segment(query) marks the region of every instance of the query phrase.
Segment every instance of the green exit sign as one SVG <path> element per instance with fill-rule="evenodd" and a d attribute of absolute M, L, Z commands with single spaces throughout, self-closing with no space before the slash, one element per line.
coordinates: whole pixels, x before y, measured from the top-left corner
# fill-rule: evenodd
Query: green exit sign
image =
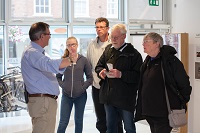
<path fill-rule="evenodd" d="M 149 0 L 149 5 L 152 6 L 159 6 L 159 0 Z"/>

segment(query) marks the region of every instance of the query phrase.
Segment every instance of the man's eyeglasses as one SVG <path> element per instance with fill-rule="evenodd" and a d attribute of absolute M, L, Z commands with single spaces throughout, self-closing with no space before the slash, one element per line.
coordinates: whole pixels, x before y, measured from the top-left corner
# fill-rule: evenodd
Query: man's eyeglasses
<path fill-rule="evenodd" d="M 78 44 L 74 43 L 71 43 L 73 44 L 68 44 L 65 46 L 70 47 L 74 47 Z"/>
<path fill-rule="evenodd" d="M 117 36 L 111 36 L 112 41 L 113 40 L 117 40 L 124 34 Z"/>
<path fill-rule="evenodd" d="M 45 35 L 50 35 L 51 37 L 51 34 L 49 33 L 42 33 Z"/>
<path fill-rule="evenodd" d="M 100 27 L 97 26 L 94 28 L 99 29 L 103 29 L 107 27 L 108 26 L 98 26 Z"/>

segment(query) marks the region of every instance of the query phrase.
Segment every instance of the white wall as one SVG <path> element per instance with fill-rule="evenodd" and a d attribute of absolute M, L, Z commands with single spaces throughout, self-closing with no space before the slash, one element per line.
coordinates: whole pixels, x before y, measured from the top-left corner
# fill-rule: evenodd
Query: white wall
<path fill-rule="evenodd" d="M 139 36 L 131 36 L 130 38 L 132 45 L 133 43 L 134 48 L 135 48 L 141 53 L 143 60 L 144 60 L 147 54 L 143 52 L 144 50 L 143 51 L 143 46 L 142 41 L 143 43 L 143 37 L 145 36 L 141 35 Z"/>
<path fill-rule="evenodd" d="M 191 99 L 188 105 L 189 120 L 188 127 L 188 133 L 200 133 L 200 128 L 199 124 L 200 118 L 200 106 L 199 101 L 200 103 L 200 98 L 199 93 L 200 95 L 200 88 L 199 90 L 200 85 L 200 81 L 195 79 L 195 67 L 194 65 L 197 60 L 196 57 L 196 46 L 200 46 L 200 38 L 197 38 L 196 34 L 200 34 L 200 18 L 199 14 L 200 10 L 199 6 L 200 4 L 200 0 L 170 0 L 171 8 L 170 15 L 171 13 L 171 22 L 172 28 L 171 32 L 174 33 L 185 33 L 183 32 L 189 33 L 189 73 L 191 84 L 193 88 L 192 92 Z"/>

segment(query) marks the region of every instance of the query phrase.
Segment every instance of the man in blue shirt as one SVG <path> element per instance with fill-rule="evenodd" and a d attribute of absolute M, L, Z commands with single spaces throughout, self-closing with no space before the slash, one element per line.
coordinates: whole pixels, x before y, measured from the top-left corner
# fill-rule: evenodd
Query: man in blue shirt
<path fill-rule="evenodd" d="M 32 123 L 33 133 L 54 133 L 55 129 L 57 102 L 56 100 L 59 94 L 59 86 L 56 78 L 54 73 L 63 73 L 66 67 L 70 65 L 74 61 L 76 61 L 77 57 L 68 58 L 60 59 L 51 59 L 44 54 L 44 47 L 48 45 L 49 40 L 51 36 L 49 28 L 49 25 L 43 22 L 38 22 L 31 25 L 29 32 L 29 36 L 31 41 L 30 45 L 28 45 L 23 53 L 21 61 L 21 66 L 23 79 L 26 86 L 26 91 L 27 89 L 29 99 L 28 106 L 29 115 L 30 115 L 32 119 Z"/>

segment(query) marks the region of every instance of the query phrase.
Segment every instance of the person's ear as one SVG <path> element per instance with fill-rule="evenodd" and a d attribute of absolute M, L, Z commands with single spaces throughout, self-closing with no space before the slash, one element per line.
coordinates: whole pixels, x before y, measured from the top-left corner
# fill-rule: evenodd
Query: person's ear
<path fill-rule="evenodd" d="M 161 48 L 160 47 L 160 43 L 158 42 L 156 42 L 157 47 Z"/>
<path fill-rule="evenodd" d="M 44 34 L 41 34 L 40 38 L 43 38 L 44 36 Z"/>

